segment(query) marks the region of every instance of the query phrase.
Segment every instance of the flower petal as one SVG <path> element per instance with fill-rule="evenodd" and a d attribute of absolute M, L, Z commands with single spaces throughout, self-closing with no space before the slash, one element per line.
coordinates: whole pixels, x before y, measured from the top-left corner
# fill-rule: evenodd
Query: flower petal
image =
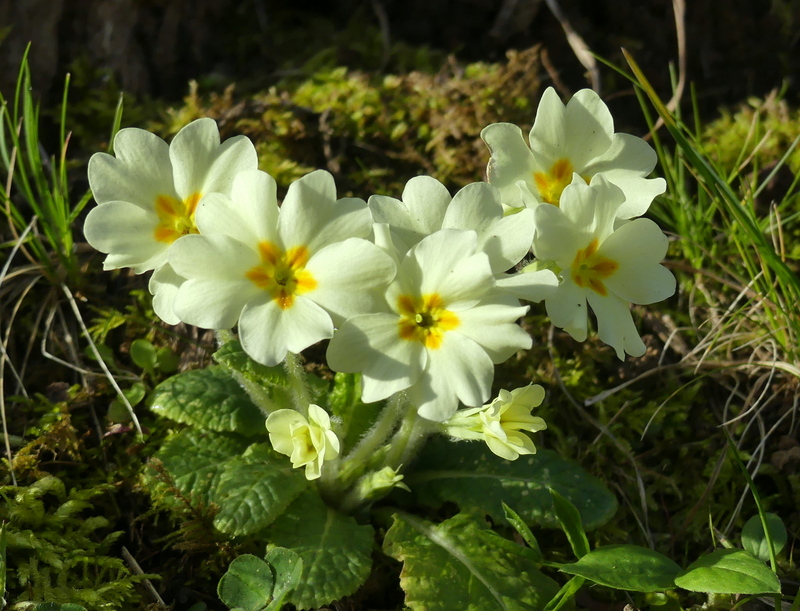
<path fill-rule="evenodd" d="M 150 279 L 148 288 L 153 297 L 152 305 L 155 313 L 168 324 L 176 325 L 181 321 L 174 311 L 173 306 L 179 287 L 185 282 L 185 278 L 177 274 L 168 263 L 162 266 L 154 272 Z"/>
<path fill-rule="evenodd" d="M 378 247 L 364 239 L 351 238 L 342 242 L 328 245 L 311 257 L 306 267 L 317 282 L 317 287 L 308 297 L 328 311 L 333 318 L 335 323 L 339 324 L 349 317 L 373 311 L 377 300 L 382 301 L 386 288 L 395 275 L 396 267 L 391 257 Z"/>
<path fill-rule="evenodd" d="M 477 234 L 472 231 L 464 231 L 452 229 L 442 229 L 424 239 L 411 250 L 401 264 L 398 276 L 402 285 L 408 278 L 407 286 L 402 286 L 405 293 L 422 295 L 436 293 L 440 295 L 448 306 L 458 308 L 469 307 L 481 299 L 489 288 L 493 287 L 493 279 L 487 256 L 483 253 L 475 253 L 477 242 Z"/>
<path fill-rule="evenodd" d="M 267 173 L 255 170 L 238 173 L 234 180 L 230 196 L 220 193 L 210 193 L 201 200 L 196 213 L 196 224 L 201 234 L 222 233 L 254 248 L 261 241 L 276 243 L 279 211 L 276 194 L 277 187 L 274 179 Z"/>
<path fill-rule="evenodd" d="M 269 432 L 270 443 L 275 451 L 288 456 L 291 456 L 293 449 L 292 429 L 298 425 L 307 424 L 306 419 L 298 412 L 292 409 L 281 409 L 274 412 L 270 413 L 266 420 L 266 427 Z"/>
<path fill-rule="evenodd" d="M 590 89 L 581 89 L 567 103 L 565 113 L 567 154 L 577 172 L 582 173 L 590 162 L 607 151 L 611 145 L 614 132 L 612 115 L 597 93 Z"/>
<path fill-rule="evenodd" d="M 409 398 L 417 406 L 419 415 L 424 418 L 439 422 L 444 421 L 454 415 L 457 410 L 459 400 L 468 406 L 481 406 L 489 397 L 494 371 L 494 367 L 490 358 L 485 351 L 472 339 L 454 332 L 444 334 L 440 349 L 428 351 L 428 364 L 421 378 L 408 391 Z"/>
<path fill-rule="evenodd" d="M 480 135 L 490 150 L 491 156 L 487 169 L 488 181 L 496 188 L 500 190 L 501 200 L 504 205 L 514 208 L 525 205 L 521 200 L 520 191 L 516 185 L 518 181 L 532 182 L 532 176 L 535 167 L 531 150 L 525 142 L 520 128 L 510 123 L 495 123 L 484 128 Z"/>
<path fill-rule="evenodd" d="M 399 320 L 397 315 L 380 313 L 357 316 L 347 320 L 335 334 L 328 347 L 327 358 L 329 366 L 335 371 L 352 373 L 362 372 L 363 389 L 362 400 L 368 403 L 384 399 L 395 393 L 405 389 L 418 380 L 426 363 L 426 352 L 420 343 L 402 339 L 399 334 Z"/>
<path fill-rule="evenodd" d="M 322 170 L 317 170 L 292 183 L 282 204 L 279 222 L 279 234 L 286 249 L 301 245 L 307 247 L 312 254 L 330 244 L 352 237 L 366 238 L 371 233 L 372 217 L 364 201 L 356 198 L 344 198 L 336 201 L 336 190 L 334 180 L 331 174 Z"/>
<path fill-rule="evenodd" d="M 641 356 L 645 353 L 646 349 L 633 322 L 628 303 L 611 294 L 603 297 L 589 290 L 587 298 L 597 318 L 598 334 L 601 341 L 614 348 L 619 359 L 624 360 L 626 353 L 632 356 Z"/>
<path fill-rule="evenodd" d="M 531 149 L 536 169 L 547 171 L 554 162 L 559 159 L 567 158 L 568 154 L 567 131 L 565 107 L 553 87 L 548 87 L 543 94 L 539 103 L 535 119 L 529 136 Z"/>
<path fill-rule="evenodd" d="M 477 306 L 458 313 L 460 324 L 455 332 L 471 339 L 483 349 L 489 356 L 493 363 L 501 363 L 518 351 L 529 349 L 532 344 L 531 336 L 514 322 L 528 311 L 528 306 L 520 306 L 517 300 L 510 297 L 498 296 L 493 299 L 482 302 Z"/>
<path fill-rule="evenodd" d="M 478 250 L 486 253 L 489 257 L 493 273 L 501 273 L 511 268 L 523 258 L 530 249 L 533 236 L 534 224 L 533 211 L 525 209 L 505 217 L 498 190 L 485 183 L 473 183 L 464 187 L 456 194 L 447 210 L 442 227 L 466 230 L 474 230 L 478 236 Z"/>
<path fill-rule="evenodd" d="M 304 297 L 296 296 L 291 307 L 284 309 L 279 306 L 277 301 L 267 297 L 250 300 L 245 306 L 240 316 L 239 325 L 240 340 L 245 351 L 256 361 L 268 366 L 275 366 L 284 359 L 287 352 L 297 353 L 314 344 L 333 335 L 333 326 L 330 316 L 319 306 Z"/>
<path fill-rule="evenodd" d="M 369 200 L 369 207 L 376 223 L 388 223 L 391 227 L 395 245 L 407 251 L 426 236 L 442 228 L 442 222 L 451 200 L 450 193 L 444 185 L 430 176 L 417 176 L 407 182 L 402 194 L 402 200 L 380 195 L 372 195 Z"/>
<path fill-rule="evenodd" d="M 545 300 L 546 311 L 553 324 L 568 331 L 577 342 L 586 340 L 588 320 L 586 298 L 583 290 L 572 282 L 571 278 L 565 278 L 554 293 Z"/>
<path fill-rule="evenodd" d="M 104 262 L 104 270 L 132 267 L 137 274 L 157 268 L 166 263 L 168 244 L 156 241 L 154 233 L 158 223 L 158 219 L 154 212 L 150 212 L 135 204 L 123 201 L 114 201 L 99 205 L 89 212 L 84 225 L 84 232 L 87 242 L 101 252 L 109 253 Z"/>
<path fill-rule="evenodd" d="M 216 234 L 212 235 L 188 235 L 176 241 L 170 251 L 170 264 L 179 275 L 187 278 L 178 291 L 173 306 L 176 315 L 185 322 L 205 328 L 226 329 L 234 326 L 247 301 L 260 294 L 261 290 L 245 276 L 246 272 L 259 262 L 256 252 L 226 235 Z"/>
<path fill-rule="evenodd" d="M 97 153 L 90 159 L 88 167 L 88 176 L 93 195 L 98 204 L 114 201 L 124 201 L 133 203 L 147 210 L 154 210 L 156 198 L 160 195 L 175 197 L 172 168 L 169 156 L 169 147 L 162 139 L 147 131 L 135 128 L 124 128 L 117 133 L 114 140 L 114 156 L 104 153 Z"/>
<path fill-rule="evenodd" d="M 644 305 L 660 301 L 674 294 L 676 281 L 672 273 L 660 264 L 666 253 L 668 246 L 668 239 L 652 220 L 640 218 L 623 225 L 608 237 L 600 246 L 597 253 L 619 263 L 619 269 L 605 280 L 606 286 L 619 297 L 625 301 Z"/>
<path fill-rule="evenodd" d="M 496 285 L 498 289 L 513 296 L 518 299 L 537 303 L 552 295 L 558 287 L 559 282 L 557 277 L 551 270 L 542 269 L 534 271 L 513 274 L 496 277 Z"/>
<path fill-rule="evenodd" d="M 242 171 L 256 169 L 258 164 L 257 155 L 252 142 L 244 136 L 239 136 L 226 140 L 221 146 L 218 128 L 216 122 L 209 118 L 202 118 L 192 122 L 180 130 L 171 143 L 169 153 L 174 170 L 175 189 L 181 199 L 185 199 L 197 193 L 219 192 L 230 194 L 233 180 L 236 174 Z"/>

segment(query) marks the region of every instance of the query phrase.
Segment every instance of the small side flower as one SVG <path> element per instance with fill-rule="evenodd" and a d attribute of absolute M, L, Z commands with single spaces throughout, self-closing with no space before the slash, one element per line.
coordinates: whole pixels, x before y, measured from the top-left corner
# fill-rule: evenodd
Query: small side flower
<path fill-rule="evenodd" d="M 547 425 L 542 418 L 531 415 L 532 409 L 539 406 L 544 398 L 544 389 L 539 385 L 531 385 L 510 391 L 501 390 L 498 397 L 489 404 L 484 406 L 460 411 L 444 423 L 444 431 L 452 437 L 471 440 L 482 439 L 493 453 L 507 460 L 514 460 L 523 454 L 536 454 L 536 448 L 531 438 L 522 431 L 534 433 L 546 429 Z"/>
<path fill-rule="evenodd" d="M 267 417 L 266 425 L 271 443 L 276 452 L 289 456 L 294 468 L 305 467 L 305 476 L 309 480 L 319 479 L 324 461 L 331 461 L 339 455 L 340 447 L 339 439 L 331 429 L 330 418 L 324 410 L 315 404 L 310 404 L 308 411 L 309 415 L 308 419 L 295 410 L 285 409 L 275 411 Z"/>

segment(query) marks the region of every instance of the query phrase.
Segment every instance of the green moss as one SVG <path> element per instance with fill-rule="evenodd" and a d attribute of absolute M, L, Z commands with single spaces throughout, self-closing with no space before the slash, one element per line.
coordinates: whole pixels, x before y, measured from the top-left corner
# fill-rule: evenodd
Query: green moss
<path fill-rule="evenodd" d="M 702 140 L 705 144 L 706 152 L 721 165 L 728 175 L 752 155 L 749 167 L 758 169 L 771 167 L 786 154 L 795 138 L 800 134 L 800 110 L 790 108 L 787 102 L 774 94 L 765 99 L 752 98 L 735 110 L 724 109 L 720 118 L 710 123 L 703 129 Z M 791 172 L 797 173 L 800 168 L 800 148 L 795 148 L 786 161 Z"/>
<path fill-rule="evenodd" d="M 63 481 L 53 475 L 46 475 L 27 486 L 1 486 L 0 493 L 5 502 L 0 507 L 0 519 L 6 523 L 5 532 L 7 556 L 6 576 L 9 599 L 14 602 L 31 601 L 81 604 L 90 611 L 118 609 L 138 602 L 139 596 L 133 586 L 146 576 L 133 576 L 121 559 L 110 555 L 110 550 L 123 532 L 107 532 L 111 520 L 100 515 L 86 516 L 85 511 L 93 508 L 96 497 L 107 494 L 114 486 L 101 485 L 88 488 L 67 490 Z"/>
<path fill-rule="evenodd" d="M 245 133 L 255 142 L 258 151 L 261 169 L 273 175 L 282 187 L 317 167 L 327 168 L 336 176 L 340 191 L 365 196 L 378 192 L 399 195 L 407 179 L 422 173 L 434 176 L 452 188 L 482 179 L 489 152 L 479 138 L 480 130 L 491 122 L 504 121 L 530 126 L 539 92 L 539 50 L 535 48 L 522 52 L 509 52 L 506 64 L 475 63 L 465 67 L 448 65 L 437 74 L 416 72 L 400 75 L 381 76 L 342 68 L 323 68 L 299 83 L 286 82 L 244 98 L 237 97 L 231 87 L 222 94 L 201 97 L 195 84 L 182 107 L 172 110 L 160 131 L 172 133 L 196 117 L 207 116 L 217 119 L 224 134 Z"/>

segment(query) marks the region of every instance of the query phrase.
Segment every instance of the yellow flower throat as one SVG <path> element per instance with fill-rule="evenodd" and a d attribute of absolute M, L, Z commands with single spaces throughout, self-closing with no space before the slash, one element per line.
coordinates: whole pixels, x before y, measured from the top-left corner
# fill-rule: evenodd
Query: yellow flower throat
<path fill-rule="evenodd" d="M 428 349 L 438 349 L 442 344 L 444 332 L 457 328 L 460 324 L 459 318 L 452 312 L 446 309 L 444 302 L 438 294 L 433 293 L 419 297 L 408 295 L 403 295 L 398 298 L 398 309 L 401 315 L 399 323 L 399 335 L 402 339 L 421 342 Z"/>
<path fill-rule="evenodd" d="M 310 257 L 308 249 L 304 246 L 296 246 L 284 251 L 272 243 L 265 241 L 258 244 L 261 263 L 250 269 L 245 276 L 260 288 L 268 292 L 281 309 L 288 309 L 293 305 L 295 296 L 312 291 L 317 287 L 317 282 L 311 273 L 304 269 Z"/>
<path fill-rule="evenodd" d="M 582 288 L 589 288 L 602 296 L 607 296 L 608 292 L 604 284 L 603 280 L 613 275 L 619 267 L 618 263 L 597 253 L 599 245 L 597 237 L 585 249 L 579 250 L 571 266 L 571 275 L 575 284 Z"/>
<path fill-rule="evenodd" d="M 156 198 L 155 209 L 159 222 L 154 232 L 154 237 L 158 242 L 171 243 L 184 235 L 198 233 L 194 220 L 196 209 L 202 195 L 196 192 L 192 194 L 183 201 L 177 198 L 167 195 L 160 195 Z"/>
<path fill-rule="evenodd" d="M 568 158 L 561 158 L 554 162 L 548 172 L 534 172 L 533 177 L 540 196 L 543 202 L 559 206 L 561 195 L 565 188 L 572 182 L 573 178 L 574 170 L 573 166 Z M 590 178 L 582 176 L 587 184 L 590 182 Z"/>

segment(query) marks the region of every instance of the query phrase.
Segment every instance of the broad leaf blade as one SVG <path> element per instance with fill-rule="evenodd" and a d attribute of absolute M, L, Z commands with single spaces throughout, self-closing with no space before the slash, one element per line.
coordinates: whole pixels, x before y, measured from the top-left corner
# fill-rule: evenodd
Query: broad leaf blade
<path fill-rule="evenodd" d="M 220 432 L 234 432 L 248 436 L 265 434 L 265 417 L 251 401 L 239 384 L 222 367 L 208 367 L 210 368 L 188 371 L 174 376 L 161 383 L 154 389 L 151 410 L 161 415 L 176 421 Z"/>
<path fill-rule="evenodd" d="M 238 340 L 230 340 L 221 346 L 213 355 L 214 360 L 221 365 L 238 372 L 251 381 L 267 385 L 282 386 L 288 386 L 286 371 L 282 365 L 269 367 L 253 360 L 244 350 Z"/>
<path fill-rule="evenodd" d="M 757 558 L 765 562 L 770 560 L 769 544 L 759 515 L 755 515 L 747 521 L 742 530 L 741 538 L 743 547 Z M 780 517 L 773 513 L 766 512 L 763 517 L 774 548 L 774 553 L 777 554 L 783 549 L 787 542 L 787 531 Z"/>
<path fill-rule="evenodd" d="M 253 555 L 245 554 L 234 559 L 227 570 L 218 583 L 217 594 L 221 601 L 230 608 L 237 608 L 246 611 L 259 611 L 268 605 L 272 597 L 273 587 L 273 577 L 271 568 L 265 561 Z"/>
<path fill-rule="evenodd" d="M 560 566 L 561 571 L 572 575 L 576 575 L 604 586 L 623 590 L 643 592 L 656 592 L 674 588 L 676 576 L 681 573 L 681 567 L 664 555 L 644 547 L 633 545 L 608 545 L 596 549 L 581 557 L 577 562 Z"/>
<path fill-rule="evenodd" d="M 460 514 L 440 524 L 435 524 L 408 514 L 397 514 L 393 525 L 386 534 L 384 545 L 385 552 L 404 563 L 400 584 L 406 593 L 405 604 L 414 611 L 535 611 L 545 608 L 545 604 L 558 592 L 558 585 L 539 571 L 531 550 L 504 539 L 469 515 Z"/>
<path fill-rule="evenodd" d="M 512 507 L 527 523 L 537 523 L 550 527 L 558 527 L 549 488 L 554 489 L 578 509 L 585 529 L 590 529 L 602 524 L 612 517 L 616 510 L 616 499 L 600 481 L 577 465 L 548 450 L 541 450 L 534 455 L 521 457 L 515 461 L 506 461 L 496 456 L 483 444 L 471 443 L 453 443 L 439 437 L 430 441 L 414 465 L 414 470 L 406 476 L 406 482 L 424 503 L 436 506 L 448 501 L 455 502 L 463 510 L 475 509 L 488 513 L 496 522 L 504 519 L 503 502 Z"/>
<path fill-rule="evenodd" d="M 265 535 L 271 544 L 296 552 L 303 562 L 302 577 L 294 591 L 285 600 L 301 609 L 316 608 L 353 593 L 369 576 L 372 563 L 371 557 L 374 532 L 371 526 L 358 524 L 353 518 L 340 513 L 326 506 L 315 491 L 309 491 L 297 498 L 267 530 Z"/>
<path fill-rule="evenodd" d="M 166 439 L 154 457 L 160 461 L 172 484 L 194 504 L 208 506 L 212 501 L 212 493 L 216 488 L 227 461 L 244 453 L 249 444 L 242 436 L 188 428 Z M 158 473 L 158 467 L 149 464 L 144 473 L 146 483 L 157 496 L 164 496 L 158 501 L 168 506 L 176 506 L 180 503 L 167 490 L 168 485 Z"/>
<path fill-rule="evenodd" d="M 776 574 L 762 562 L 744 550 L 732 549 L 720 549 L 702 557 L 693 563 L 681 574 L 675 578 L 675 584 L 680 587 L 692 591 L 708 593 L 739 594 L 748 594 L 781 593 L 780 584 Z"/>
<path fill-rule="evenodd" d="M 303 562 L 301 557 L 294 551 L 278 547 L 269 550 L 265 559 L 274 570 L 275 584 L 273 590 L 273 600 L 265 611 L 279 611 L 283 605 L 286 598 L 299 584 L 303 573 Z"/>
<path fill-rule="evenodd" d="M 292 468 L 289 461 L 261 445 L 248 449 L 248 455 L 227 461 L 220 475 L 218 485 L 212 493 L 212 499 L 220 508 L 214 520 L 214 526 L 224 533 L 235 536 L 247 535 L 263 529 L 274 521 L 296 497 L 307 488 L 308 483 L 300 471 Z"/>

